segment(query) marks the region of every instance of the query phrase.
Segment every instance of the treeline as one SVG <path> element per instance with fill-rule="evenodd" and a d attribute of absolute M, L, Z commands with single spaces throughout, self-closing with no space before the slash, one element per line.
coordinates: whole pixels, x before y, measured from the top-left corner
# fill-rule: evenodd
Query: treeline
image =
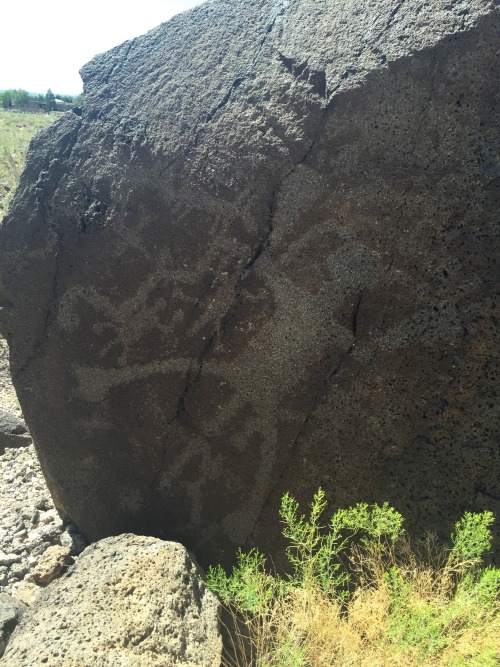
<path fill-rule="evenodd" d="M 48 111 L 56 111 L 62 102 L 76 106 L 83 106 L 83 94 L 75 96 L 54 94 L 49 87 L 47 94 L 31 94 L 22 89 L 11 89 L 0 92 L 0 104 L 5 110 L 13 109 L 17 109 L 21 110 L 35 107 Z"/>

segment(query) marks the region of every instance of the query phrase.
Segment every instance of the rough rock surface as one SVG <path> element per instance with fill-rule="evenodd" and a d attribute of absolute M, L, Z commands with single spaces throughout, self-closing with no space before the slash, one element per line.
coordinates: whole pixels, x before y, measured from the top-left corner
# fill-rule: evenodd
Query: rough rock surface
<path fill-rule="evenodd" d="M 278 503 L 284 489 L 308 499 L 321 483 L 335 504 L 388 500 L 410 518 L 410 526 L 446 531 L 463 510 L 500 509 L 499 329 L 499 133 L 500 9 L 498 0 L 348 0 L 321 3 L 316 0 L 213 0 L 95 59 L 81 70 L 87 99 L 81 116 L 71 112 L 33 141 L 24 175 L 0 234 L 0 328 L 9 341 L 14 383 L 55 502 L 90 539 L 134 529 L 182 541 L 204 562 L 227 558 L 237 544 L 256 542 L 274 552 Z"/>
<path fill-rule="evenodd" d="M 11 635 L 16 626 L 19 622 L 26 608 L 24 604 L 4 593 L 0 593 L 0 658 L 3 655 L 8 642 Z"/>
<path fill-rule="evenodd" d="M 48 586 L 25 614 L 9 643 L 4 658 L 5 667 L 26 667 L 36 664 L 52 667 L 88 665 L 95 667 L 146 667 L 182 665 L 192 667 L 220 667 L 222 642 L 219 630 L 219 605 L 217 599 L 203 584 L 200 570 L 184 547 L 178 544 L 129 534 L 106 539 L 88 547 L 68 573 Z"/>

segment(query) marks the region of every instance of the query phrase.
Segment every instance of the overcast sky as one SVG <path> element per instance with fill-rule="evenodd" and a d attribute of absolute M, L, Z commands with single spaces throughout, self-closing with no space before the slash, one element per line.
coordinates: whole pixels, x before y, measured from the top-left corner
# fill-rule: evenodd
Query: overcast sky
<path fill-rule="evenodd" d="M 179 13 L 200 4 L 201 0 L 58 0 L 12 0 L 4 2 L 0 12 L 0 89 L 22 88 L 30 92 L 45 93 L 49 87 L 57 94 L 79 94 L 82 90 L 82 83 L 78 72 L 81 66 L 87 62 L 96 54 L 107 50 L 126 40 L 144 33 Z"/>

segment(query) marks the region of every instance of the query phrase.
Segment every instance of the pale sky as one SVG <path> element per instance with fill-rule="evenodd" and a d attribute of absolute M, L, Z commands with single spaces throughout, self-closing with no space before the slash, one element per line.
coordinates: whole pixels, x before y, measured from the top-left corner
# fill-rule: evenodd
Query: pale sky
<path fill-rule="evenodd" d="M 82 91 L 82 84 L 78 69 L 96 54 L 107 50 L 127 40 L 144 33 L 177 14 L 202 3 L 201 0 L 12 0 L 5 3 L 0 12 L 0 89 L 22 88 L 30 92 L 45 93 L 49 87 L 54 93 L 75 95 Z"/>

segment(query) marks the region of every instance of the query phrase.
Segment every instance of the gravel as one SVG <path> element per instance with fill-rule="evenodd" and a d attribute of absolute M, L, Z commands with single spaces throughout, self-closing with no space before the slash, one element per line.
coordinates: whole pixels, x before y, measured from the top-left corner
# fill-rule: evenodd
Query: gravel
<path fill-rule="evenodd" d="M 14 415 L 19 418 L 22 417 L 22 412 L 13 386 L 11 380 L 9 369 L 9 355 L 7 343 L 4 339 L 0 337 L 0 408 Z"/>
<path fill-rule="evenodd" d="M 7 448 L 0 459 L 0 591 L 14 595 L 22 581 L 32 581 L 32 571 L 36 566 L 41 556 L 50 546 L 57 545 L 69 547 L 72 557 L 77 556 L 87 544 L 70 522 L 59 515 L 52 502 L 41 471 L 34 445 L 20 448 Z"/>
<path fill-rule="evenodd" d="M 32 583 L 32 572 L 37 565 L 41 556 L 50 546 L 59 545 L 69 548 L 72 558 L 76 557 L 86 546 L 85 540 L 68 520 L 60 516 L 55 508 L 44 479 L 33 444 L 24 447 L 6 448 L 0 459 L 0 593 L 7 593 L 15 596 L 22 582 Z M 21 411 L 10 379 L 8 363 L 8 349 L 4 340 L 0 338 L 0 408 L 22 417 Z"/>

